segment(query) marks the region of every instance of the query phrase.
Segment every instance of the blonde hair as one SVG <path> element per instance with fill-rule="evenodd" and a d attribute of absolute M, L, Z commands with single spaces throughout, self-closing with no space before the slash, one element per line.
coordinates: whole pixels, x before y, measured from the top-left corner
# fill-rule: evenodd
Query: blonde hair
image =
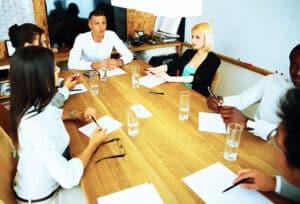
<path fill-rule="evenodd" d="M 212 49 L 213 45 L 213 34 L 211 26 L 207 23 L 201 23 L 194 25 L 192 28 L 192 32 L 195 32 L 200 33 L 204 35 L 205 39 L 203 50 L 208 51 L 210 51 Z"/>

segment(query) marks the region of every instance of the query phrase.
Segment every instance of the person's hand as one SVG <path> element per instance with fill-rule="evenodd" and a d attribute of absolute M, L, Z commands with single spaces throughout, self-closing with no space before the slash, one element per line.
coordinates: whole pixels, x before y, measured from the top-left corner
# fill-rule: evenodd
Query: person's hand
<path fill-rule="evenodd" d="M 218 100 L 215 100 L 214 97 L 210 96 L 207 99 L 207 104 L 208 108 L 216 112 L 219 112 L 222 106 L 223 102 L 223 97 L 221 96 L 217 96 Z"/>
<path fill-rule="evenodd" d="M 89 140 L 89 144 L 94 146 L 94 144 L 96 148 L 97 147 L 106 141 L 107 136 L 106 131 L 106 129 L 105 128 L 97 127 L 93 132 Z"/>
<path fill-rule="evenodd" d="M 238 182 L 243 179 L 249 178 L 253 179 L 253 182 L 240 184 L 243 188 L 259 190 L 260 191 L 275 191 L 276 181 L 275 177 L 268 175 L 263 172 L 256 169 L 243 169 L 239 171 L 238 174 L 237 178 L 234 179 L 233 184 L 234 184 Z"/>
<path fill-rule="evenodd" d="M 165 72 L 160 72 L 162 73 L 157 74 L 157 76 L 168 82 L 172 82 L 172 77 L 170 76 Z"/>
<path fill-rule="evenodd" d="M 157 67 L 151 67 L 147 69 L 147 73 L 155 74 L 155 75 L 159 74 L 163 72 L 166 72 L 167 70 L 167 66 L 159 66 Z"/>
<path fill-rule="evenodd" d="M 108 70 L 111 70 L 117 68 L 115 67 L 119 67 L 123 65 L 123 61 L 120 59 L 106 59 L 106 66 Z"/>
<path fill-rule="evenodd" d="M 74 117 L 75 115 L 75 119 L 85 122 L 91 122 L 92 118 L 91 120 L 91 116 L 96 117 L 95 114 L 96 114 L 96 110 L 94 108 L 90 107 L 89 107 L 84 111 L 79 111 L 75 112 Z"/>
<path fill-rule="evenodd" d="M 241 124 L 244 127 L 242 128 L 246 128 L 246 123 L 248 118 L 242 114 L 242 112 L 236 108 L 231 106 L 222 106 L 220 109 L 220 113 L 222 117 L 224 122 L 226 125 L 233 122 Z"/>
<path fill-rule="evenodd" d="M 69 75 L 71 76 L 68 76 L 64 79 L 63 86 L 67 87 L 69 91 L 70 90 L 73 89 L 76 85 L 79 79 L 73 79 L 73 75 Z"/>
<path fill-rule="evenodd" d="M 91 65 L 91 68 L 94 69 L 100 69 L 102 67 L 106 67 L 107 65 L 107 60 L 106 59 L 101 61 L 95 62 L 94 61 Z"/>

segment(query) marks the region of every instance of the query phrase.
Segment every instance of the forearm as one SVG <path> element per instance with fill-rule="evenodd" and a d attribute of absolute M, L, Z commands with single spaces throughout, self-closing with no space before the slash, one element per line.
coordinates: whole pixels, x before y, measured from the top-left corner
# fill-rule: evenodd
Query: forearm
<path fill-rule="evenodd" d="M 192 76 L 172 76 L 171 78 L 170 76 L 170 81 L 168 82 L 182 82 L 189 83 L 193 82 L 194 77 Z"/>
<path fill-rule="evenodd" d="M 97 146 L 98 145 L 89 143 L 87 147 L 84 149 L 82 153 L 77 156 L 77 158 L 79 158 L 81 160 L 84 167 L 85 168 L 89 162 L 91 157 L 97 148 Z"/>

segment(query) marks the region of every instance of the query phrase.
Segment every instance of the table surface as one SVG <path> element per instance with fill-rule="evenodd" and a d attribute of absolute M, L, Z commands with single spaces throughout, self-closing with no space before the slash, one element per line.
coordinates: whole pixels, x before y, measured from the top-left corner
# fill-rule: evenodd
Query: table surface
<path fill-rule="evenodd" d="M 86 169 L 81 182 L 88 203 L 97 203 L 96 198 L 137 185 L 145 183 L 153 183 L 165 203 L 204 203 L 185 183 L 181 179 L 216 162 L 220 162 L 235 173 L 242 168 L 257 168 L 273 175 L 277 173 L 274 166 L 273 149 L 271 145 L 247 132 L 243 132 L 237 160 L 234 162 L 226 161 L 223 157 L 225 138 L 224 134 L 202 132 L 198 131 L 198 112 L 210 112 L 206 105 L 206 98 L 194 91 L 185 87 L 180 83 L 165 83 L 150 90 L 164 92 L 166 95 L 149 94 L 150 89 L 142 86 L 135 88 L 131 88 L 131 74 L 125 74 L 108 78 L 107 81 L 100 81 L 99 95 L 92 95 L 88 92 L 71 96 L 64 105 L 64 109 L 83 109 L 90 106 L 97 110 L 97 118 L 107 115 L 123 123 L 123 127 L 110 134 L 107 139 L 116 137 L 121 138 L 122 143 L 126 150 L 126 157 L 103 160 L 95 165 L 95 161 L 102 156 L 117 154 L 119 149 L 112 145 L 102 145 L 95 153 Z M 126 107 L 132 103 L 138 103 L 144 105 L 154 116 L 139 121 L 139 134 L 135 137 L 127 136 Z M 85 124 L 78 122 L 66 121 L 65 125 L 71 137 L 70 149 L 73 156 L 80 153 L 88 143 L 88 138 L 78 133 L 78 128 Z M 191 91 L 190 106 L 190 119 L 184 122 L 178 120 L 179 90 L 187 90 Z M 151 66 L 140 60 L 136 60 L 124 66 L 124 70 L 129 71 L 131 65 L 135 64 L 141 67 L 141 75 L 145 75 L 143 68 Z M 262 193 L 276 203 L 283 203 L 288 202 L 275 193 Z M 82 75 L 79 81 L 89 88 L 88 78 Z M 62 75 L 81 72 L 76 70 L 62 71 Z"/>

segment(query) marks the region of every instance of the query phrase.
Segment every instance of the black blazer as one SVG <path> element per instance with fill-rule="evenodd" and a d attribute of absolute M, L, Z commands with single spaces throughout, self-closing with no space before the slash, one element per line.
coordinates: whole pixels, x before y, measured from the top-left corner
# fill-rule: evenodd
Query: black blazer
<path fill-rule="evenodd" d="M 212 52 L 209 52 L 206 58 L 199 66 L 196 71 L 194 75 L 194 79 L 192 82 L 192 89 L 196 90 L 196 91 L 205 96 L 209 96 L 209 93 L 206 86 L 210 86 L 214 75 L 216 72 L 221 62 L 219 58 Z M 184 68 L 186 64 L 190 61 L 195 54 L 196 54 L 197 50 L 187 49 L 178 60 L 174 60 L 167 64 L 169 70 L 166 72 L 172 76 L 175 76 L 178 69 L 181 77 Z"/>

